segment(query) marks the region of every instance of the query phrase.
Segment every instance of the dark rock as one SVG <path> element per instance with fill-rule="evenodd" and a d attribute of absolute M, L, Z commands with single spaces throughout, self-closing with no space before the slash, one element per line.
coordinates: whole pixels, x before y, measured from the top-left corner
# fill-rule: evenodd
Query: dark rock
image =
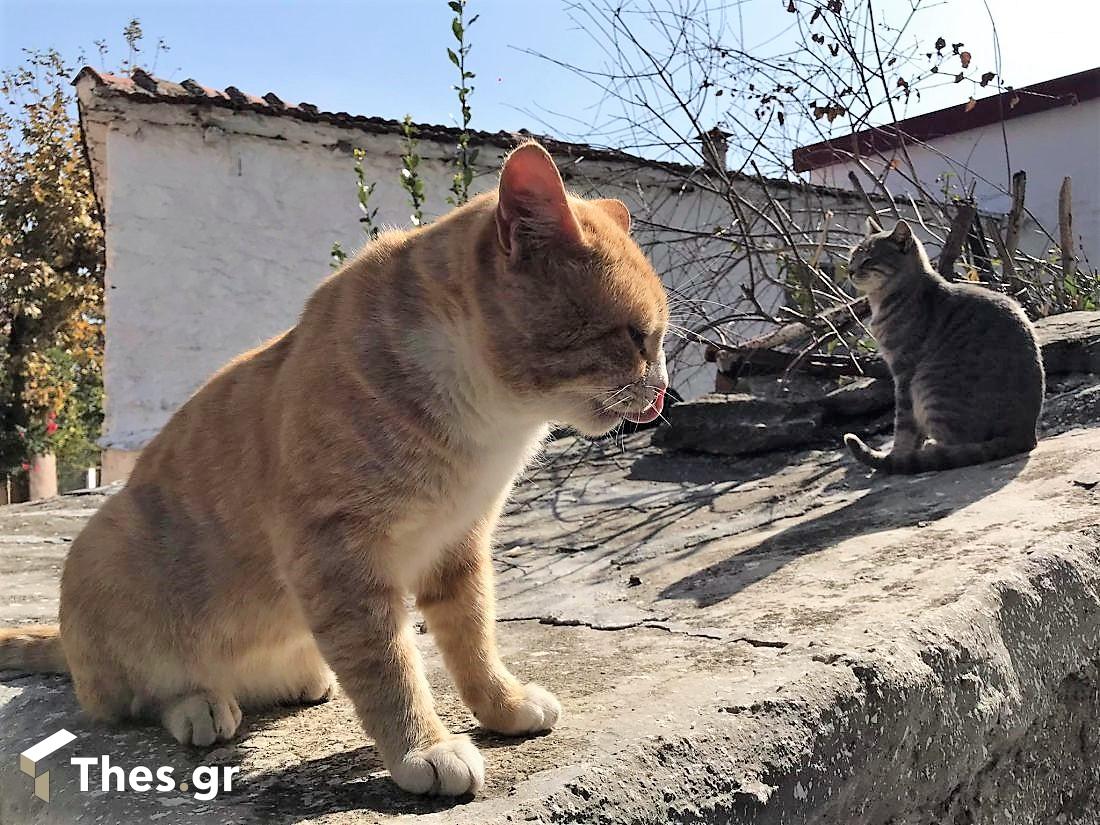
<path fill-rule="evenodd" d="M 1100 383 L 1094 375 L 1079 376 L 1087 380 L 1062 382 L 1062 386 L 1055 386 L 1056 393 L 1048 396 L 1045 402 L 1040 421 L 1040 430 L 1044 436 L 1056 435 L 1079 427 L 1096 426 L 1100 421 Z"/>
<path fill-rule="evenodd" d="M 713 395 L 678 404 L 668 412 L 670 426 L 657 429 L 654 441 L 667 448 L 697 451 L 727 455 L 745 455 L 803 445 L 813 441 L 823 421 L 825 410 L 818 404 L 815 409 L 803 404 L 790 404 L 745 394 Z"/>
<path fill-rule="evenodd" d="M 1100 311 L 1078 311 L 1048 317 L 1035 322 L 1035 329 L 1042 351 L 1045 368 L 1048 374 L 1077 373 L 1100 373 Z"/>
<path fill-rule="evenodd" d="M 826 394 L 821 402 L 830 417 L 855 417 L 876 414 L 893 408 L 894 400 L 893 382 L 887 379 L 873 378 L 859 378 Z"/>
<path fill-rule="evenodd" d="M 836 379 L 817 377 L 798 373 L 794 373 L 785 377 L 757 375 L 743 376 L 737 380 L 735 389 L 730 392 L 739 393 L 746 393 L 755 397 L 793 405 L 815 404 L 838 384 Z"/>
<path fill-rule="evenodd" d="M 886 431 L 892 422 L 893 386 L 889 379 L 860 378 L 837 388 L 836 380 L 794 375 L 780 381 L 777 377 L 752 376 L 743 378 L 736 383 L 743 392 L 709 395 L 695 401 L 681 403 L 668 414 L 669 426 L 660 429 L 654 443 L 669 449 L 739 456 L 812 445 L 824 446 L 839 443 L 844 432 L 853 431 L 872 434 Z"/>
<path fill-rule="evenodd" d="M 736 391 L 681 404 L 668 417 L 670 426 L 662 430 L 655 443 L 667 448 L 738 456 L 796 447 L 834 443 L 846 430 L 871 435 L 890 429 L 894 386 L 889 378 L 862 377 L 837 388 L 835 379 L 796 373 L 788 376 L 743 375 L 738 378 L 719 371 L 717 386 Z M 1100 312 L 1082 311 L 1044 318 L 1035 325 L 1048 376 L 1048 397 L 1039 429 L 1045 436 L 1100 422 L 1100 388 L 1094 374 L 1100 372 Z"/>

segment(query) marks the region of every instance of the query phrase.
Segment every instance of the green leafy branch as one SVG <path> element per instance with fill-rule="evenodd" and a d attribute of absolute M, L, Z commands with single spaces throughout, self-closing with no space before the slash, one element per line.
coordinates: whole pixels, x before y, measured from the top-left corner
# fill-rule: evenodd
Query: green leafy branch
<path fill-rule="evenodd" d="M 367 183 L 363 163 L 367 152 L 360 148 L 354 148 L 353 152 L 358 204 L 362 215 L 358 219 L 369 242 L 374 240 L 380 232 L 380 228 L 375 224 L 378 208 L 371 206 L 371 200 L 376 186 L 376 182 Z M 348 256 L 338 241 L 334 241 L 330 250 L 330 267 L 334 269 L 338 268 L 346 262 Z"/>
<path fill-rule="evenodd" d="M 405 150 L 401 157 L 402 163 L 400 182 L 408 194 L 413 211 L 411 217 L 411 221 L 414 226 L 421 226 L 423 222 L 423 213 L 422 209 L 425 199 L 424 183 L 419 174 L 418 169 L 421 159 L 417 150 L 418 142 L 415 138 L 415 128 L 410 115 L 406 115 L 402 124 L 402 131 L 405 142 Z"/>
<path fill-rule="evenodd" d="M 461 112 L 461 127 L 453 162 L 454 168 L 447 202 L 454 207 L 467 203 L 475 173 L 474 168 L 478 155 L 478 149 L 470 146 L 470 124 L 472 117 L 470 99 L 475 88 L 469 83 L 476 75 L 467 69 L 467 58 L 472 45 L 465 40 L 469 27 L 477 21 L 479 14 L 466 19 L 465 13 L 468 0 L 448 0 L 448 6 L 455 16 L 450 24 L 458 48 L 447 48 L 448 57 L 458 70 L 459 82 L 453 88 L 457 95 Z M 419 153 L 416 128 L 410 115 L 406 115 L 400 128 L 404 139 L 399 182 L 408 195 L 412 210 L 410 218 L 413 225 L 420 226 L 424 224 L 424 208 L 427 198 L 424 181 L 420 174 L 421 157 Z M 377 208 L 370 206 L 376 183 L 367 184 L 363 164 L 366 150 L 354 149 L 357 195 L 361 216 L 359 220 L 369 241 L 375 240 L 380 230 L 376 223 Z M 341 267 L 349 258 L 338 241 L 334 241 L 330 249 L 330 266 L 334 269 Z"/>
<path fill-rule="evenodd" d="M 448 6 L 456 14 L 452 21 L 452 32 L 458 44 L 458 50 L 447 48 L 448 57 L 458 70 L 459 76 L 459 84 L 453 87 L 459 100 L 461 113 L 461 130 L 458 139 L 455 161 L 456 171 L 453 176 L 448 203 L 456 206 L 466 203 L 469 198 L 469 191 L 474 175 L 474 165 L 479 150 L 470 147 L 469 125 L 471 120 L 471 111 L 469 100 L 475 88 L 468 82 L 474 78 L 476 74 L 466 69 L 466 60 L 471 48 L 470 44 L 466 42 L 466 34 L 469 27 L 478 19 L 479 15 L 475 15 L 468 20 L 464 19 L 467 0 L 449 0 Z"/>

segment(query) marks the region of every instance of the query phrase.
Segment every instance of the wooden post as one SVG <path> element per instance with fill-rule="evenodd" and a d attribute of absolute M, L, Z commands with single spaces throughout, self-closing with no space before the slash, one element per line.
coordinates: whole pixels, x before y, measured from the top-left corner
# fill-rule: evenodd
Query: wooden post
<path fill-rule="evenodd" d="M 1061 257 L 1061 276 L 1056 282 L 1056 297 L 1061 309 L 1064 305 L 1065 283 L 1074 281 L 1076 270 L 1076 257 L 1074 253 L 1075 245 L 1072 224 L 1072 189 L 1070 177 L 1064 177 L 1059 194 L 1059 222 Z"/>
<path fill-rule="evenodd" d="M 953 267 L 962 250 L 977 211 L 974 203 L 963 201 L 958 204 L 956 213 L 940 254 L 937 268 L 940 274 L 948 280 L 953 280 Z"/>
<path fill-rule="evenodd" d="M 1012 206 L 1009 213 L 1005 237 L 1005 245 L 1009 258 L 1014 258 L 1017 249 L 1023 215 L 1026 190 L 1026 171 L 1016 171 L 1012 178 Z"/>
<path fill-rule="evenodd" d="M 995 221 L 987 220 L 986 225 L 987 233 L 993 242 L 1001 261 L 1001 268 L 1002 280 L 1008 293 L 1019 300 L 1019 293 L 1023 291 L 1024 286 L 1017 278 L 1015 264 L 1012 256 L 1008 251 L 1006 242 L 1002 236 L 1000 228 Z"/>
<path fill-rule="evenodd" d="M 975 208 L 972 224 L 968 232 L 968 238 L 967 242 L 970 249 L 972 260 L 981 280 L 986 283 L 993 284 L 996 280 L 991 261 L 991 257 L 984 230 L 979 214 Z"/>

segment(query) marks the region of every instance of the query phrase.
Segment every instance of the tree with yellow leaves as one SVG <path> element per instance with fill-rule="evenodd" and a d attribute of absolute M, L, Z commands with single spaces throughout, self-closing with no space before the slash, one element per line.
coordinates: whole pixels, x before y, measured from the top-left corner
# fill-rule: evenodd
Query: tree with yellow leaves
<path fill-rule="evenodd" d="M 56 51 L 27 51 L 24 64 L 0 76 L 0 234 L 0 471 L 37 470 L 40 494 L 51 494 L 49 475 L 54 455 L 63 463 L 94 464 L 101 417 L 101 372 L 103 345 L 103 235 L 83 150 L 80 127 L 73 112 L 69 83 L 72 71 Z"/>

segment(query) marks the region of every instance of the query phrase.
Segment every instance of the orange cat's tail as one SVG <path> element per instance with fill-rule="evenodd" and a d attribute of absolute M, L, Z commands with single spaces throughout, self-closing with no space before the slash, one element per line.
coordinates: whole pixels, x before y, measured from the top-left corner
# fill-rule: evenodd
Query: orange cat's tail
<path fill-rule="evenodd" d="M 69 671 L 62 646 L 58 627 L 54 625 L 31 625 L 26 627 L 0 628 L 0 671 L 10 670 L 32 673 L 68 673 Z"/>

